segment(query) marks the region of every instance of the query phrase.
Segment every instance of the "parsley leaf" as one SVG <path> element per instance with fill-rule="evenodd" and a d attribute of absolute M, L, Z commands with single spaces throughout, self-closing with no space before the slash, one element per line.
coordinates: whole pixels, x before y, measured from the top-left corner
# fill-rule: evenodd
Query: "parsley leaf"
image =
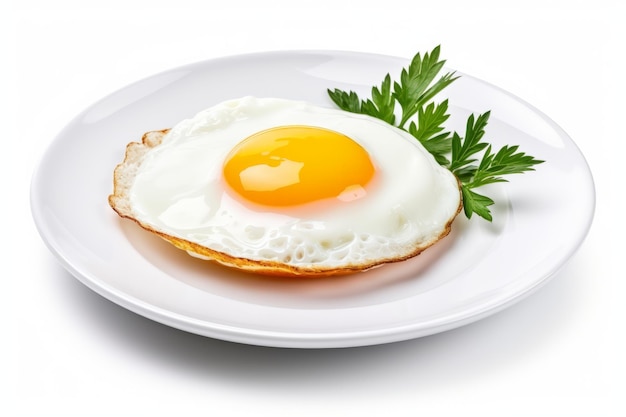
<path fill-rule="evenodd" d="M 489 221 L 492 221 L 492 216 L 488 206 L 493 205 L 494 201 L 486 196 L 476 193 L 464 185 L 462 185 L 461 189 L 463 200 L 463 206 L 464 212 L 467 218 L 471 218 L 472 214 L 475 213 L 481 217 Z"/>
<path fill-rule="evenodd" d="M 480 141 L 484 136 L 490 113 L 486 112 L 476 118 L 472 114 L 468 119 L 466 127 L 465 138 L 463 139 L 455 132 L 452 139 L 452 150 L 451 161 L 448 167 L 460 180 L 465 214 L 469 219 L 474 213 L 489 221 L 493 220 L 488 206 L 493 205 L 493 200 L 472 190 L 484 185 L 500 182 L 508 182 L 501 176 L 535 170 L 533 166 L 544 162 L 522 152 L 518 152 L 518 146 L 505 145 L 496 154 L 492 153 L 492 145 Z M 485 149 L 480 163 L 476 165 L 477 159 L 473 156 Z"/>
<path fill-rule="evenodd" d="M 346 111 L 356 113 L 361 113 L 361 102 L 357 94 L 353 91 L 347 92 L 336 89 L 332 91 L 328 88 L 328 93 L 331 98 L 337 106 Z"/>
<path fill-rule="evenodd" d="M 372 99 L 365 100 L 361 105 L 362 113 L 368 114 L 372 116 L 380 119 L 388 123 L 393 125 L 395 121 L 395 116 L 394 112 L 395 108 L 395 101 L 391 92 L 391 79 L 388 73 L 381 85 L 380 89 L 376 87 L 372 87 Z"/>
<path fill-rule="evenodd" d="M 402 117 L 398 127 L 404 127 L 407 121 L 438 93 L 459 77 L 454 77 L 454 73 L 447 73 L 433 84 L 431 84 L 446 62 L 445 60 L 439 60 L 440 46 L 436 46 L 430 53 L 425 53 L 423 59 L 420 53 L 416 54 L 408 67 L 402 70 L 400 77 L 400 83 L 394 81 L 394 91 L 393 96 L 399 103 L 402 109 Z"/>
<path fill-rule="evenodd" d="M 380 87 L 373 86 L 372 91 L 372 98 L 361 100 L 354 91 L 346 92 L 338 89 L 332 90 L 327 90 L 330 97 L 338 107 L 349 112 L 366 114 L 384 121 L 390 124 L 394 125 L 395 119 L 395 100 L 391 91 L 391 76 L 387 74 Z"/>
<path fill-rule="evenodd" d="M 422 144 L 435 158 L 439 164 L 445 166 L 449 164 L 447 156 L 451 151 L 451 147 L 452 139 L 449 132 L 445 131 L 444 123 L 449 118 L 448 109 L 448 99 L 436 105 L 433 103 L 428 104 L 425 108 L 420 108 L 418 112 L 417 123 L 412 121 L 409 127 L 408 132 L 422 143 Z"/>
<path fill-rule="evenodd" d="M 437 104 L 432 101 L 436 95 L 458 78 L 452 71 L 436 79 L 445 64 L 446 60 L 439 60 L 441 46 L 437 46 L 429 53 L 415 55 L 408 66 L 401 71 L 399 81 L 393 82 L 393 92 L 390 74 L 386 75 L 380 86 L 374 86 L 371 91 L 371 98 L 362 99 L 353 91 L 347 92 L 337 89 L 328 91 L 329 96 L 338 107 L 346 111 L 373 116 L 407 132 L 417 139 L 433 156 L 438 163 L 451 171 L 460 180 L 464 212 L 469 219 L 474 213 L 489 221 L 493 221 L 489 206 L 496 204 L 492 199 L 473 190 L 477 188 L 491 183 L 508 182 L 503 176 L 535 170 L 534 166 L 544 162 L 520 151 L 518 146 L 505 145 L 496 152 L 492 153 L 492 145 L 483 140 L 490 115 L 490 110 L 477 116 L 473 115 L 468 116 L 464 138 L 456 132 L 446 131 L 445 124 L 449 117 L 447 99 Z M 396 102 L 400 105 L 401 113 L 400 121 L 396 123 Z M 409 127 L 404 127 L 410 120 Z"/>
<path fill-rule="evenodd" d="M 476 161 L 476 159 L 470 159 L 473 155 L 481 151 L 489 145 L 480 141 L 484 135 L 484 129 L 487 124 L 490 112 L 486 112 L 478 117 L 476 120 L 473 114 L 469 116 L 466 126 L 465 138 L 464 140 L 455 132 L 452 139 L 452 160 L 450 164 L 449 169 L 454 173 L 469 164 Z M 457 175 L 463 181 L 466 177 Z"/>

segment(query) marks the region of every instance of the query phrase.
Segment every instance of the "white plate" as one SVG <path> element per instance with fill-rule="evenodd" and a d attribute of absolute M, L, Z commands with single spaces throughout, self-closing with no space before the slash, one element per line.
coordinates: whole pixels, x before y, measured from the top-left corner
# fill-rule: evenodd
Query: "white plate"
<path fill-rule="evenodd" d="M 491 195 L 496 197 L 493 224 L 476 217 L 469 221 L 460 215 L 450 236 L 415 259 L 347 277 L 299 280 L 259 277 L 232 271 L 191 257 L 115 215 L 106 202 L 112 189 L 112 169 L 122 159 L 127 142 L 139 140 L 143 132 L 166 128 L 222 100 L 248 95 L 301 99 L 325 106 L 334 106 L 326 94 L 326 88 L 352 89 L 365 94 L 389 72 L 395 77 L 408 60 L 371 54 L 319 51 L 252 54 L 202 62 L 154 75 L 109 95 L 80 114 L 57 136 L 44 156 L 32 182 L 31 200 L 34 219 L 46 244 L 72 274 L 101 295 L 130 310 L 167 325 L 214 338 L 268 346 L 321 348 L 369 345 L 416 338 L 464 325 L 509 306 L 545 283 L 579 247 L 591 224 L 595 202 L 593 180 L 584 158 L 569 137 L 547 117 L 518 98 L 465 74 L 446 91 L 452 105 L 450 127 L 462 131 L 468 114 L 493 110 L 486 135 L 494 144 L 520 144 L 522 150 L 546 161 L 533 172 L 512 177 L 510 183 L 491 187 Z"/>

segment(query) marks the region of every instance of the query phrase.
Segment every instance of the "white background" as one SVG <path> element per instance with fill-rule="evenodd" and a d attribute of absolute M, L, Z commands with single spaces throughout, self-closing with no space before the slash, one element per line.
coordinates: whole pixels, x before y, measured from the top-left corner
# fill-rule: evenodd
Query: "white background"
<path fill-rule="evenodd" d="M 146 8 L 132 1 L 89 2 L 60 0 L 52 2 L 11 1 L 0 6 L 1 85 L 3 144 L 1 213 L 4 239 L 1 313 L 3 341 L 0 345 L 0 414 L 8 416 L 145 416 L 170 415 L 271 416 L 396 415 L 455 416 L 626 416 L 626 340 L 626 277 L 623 259 L 624 214 L 625 92 L 625 5 L 621 0 L 528 0 L 511 4 L 494 0 L 431 2 L 385 0 L 369 1 L 153 1 Z M 366 348 L 327 350 L 293 350 L 253 347 L 214 340 L 175 330 L 135 315 L 93 293 L 62 269 L 40 240 L 30 216 L 29 181 L 42 153 L 54 137 L 77 113 L 105 95 L 139 79 L 176 66 L 220 56 L 259 51 L 299 49 L 330 49 L 363 51 L 408 57 L 441 43 L 448 66 L 486 80 L 523 98 L 553 118 L 577 143 L 590 164 L 597 187 L 597 208 L 593 227 L 579 251 L 555 278 L 537 293 L 495 316 L 456 330 L 418 340 Z"/>

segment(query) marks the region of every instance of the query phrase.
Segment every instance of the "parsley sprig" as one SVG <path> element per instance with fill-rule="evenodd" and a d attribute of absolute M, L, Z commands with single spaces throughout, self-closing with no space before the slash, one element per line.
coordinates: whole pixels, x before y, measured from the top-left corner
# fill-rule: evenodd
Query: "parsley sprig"
<path fill-rule="evenodd" d="M 502 176 L 534 170 L 534 166 L 544 162 L 520 151 L 518 146 L 505 145 L 494 153 L 492 145 L 483 140 L 491 111 L 476 116 L 472 114 L 467 121 L 464 137 L 458 133 L 446 130 L 445 123 L 449 119 L 448 100 L 434 102 L 435 96 L 458 78 L 453 71 L 437 78 L 446 61 L 439 59 L 441 46 L 437 46 L 429 53 L 415 55 L 408 67 L 402 69 L 399 82 L 393 82 L 393 92 L 390 74 L 386 75 L 380 86 L 373 86 L 370 98 L 362 99 L 354 91 L 328 90 L 328 94 L 335 104 L 345 111 L 370 115 L 406 131 L 416 138 L 433 156 L 439 164 L 449 169 L 460 180 L 464 212 L 468 219 L 474 214 L 492 222 L 492 216 L 489 208 L 495 201 L 484 195 L 477 193 L 475 189 L 488 184 L 508 181 Z M 400 107 L 400 119 L 397 123 L 396 102 Z"/>

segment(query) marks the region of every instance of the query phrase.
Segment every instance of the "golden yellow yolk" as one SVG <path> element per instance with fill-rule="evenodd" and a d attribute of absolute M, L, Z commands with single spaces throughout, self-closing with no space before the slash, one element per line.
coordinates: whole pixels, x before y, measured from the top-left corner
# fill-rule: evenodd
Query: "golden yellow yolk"
<path fill-rule="evenodd" d="M 375 170 L 367 152 L 361 146 L 345 135 L 323 128 L 304 126 L 282 126 L 259 132 L 243 140 L 228 154 L 223 169 L 224 178 L 231 188 L 246 199 L 256 203 L 272 206 L 293 206 L 329 198 L 337 198 L 341 200 L 348 201 L 362 197 L 365 193 L 365 186 L 373 177 Z"/>

